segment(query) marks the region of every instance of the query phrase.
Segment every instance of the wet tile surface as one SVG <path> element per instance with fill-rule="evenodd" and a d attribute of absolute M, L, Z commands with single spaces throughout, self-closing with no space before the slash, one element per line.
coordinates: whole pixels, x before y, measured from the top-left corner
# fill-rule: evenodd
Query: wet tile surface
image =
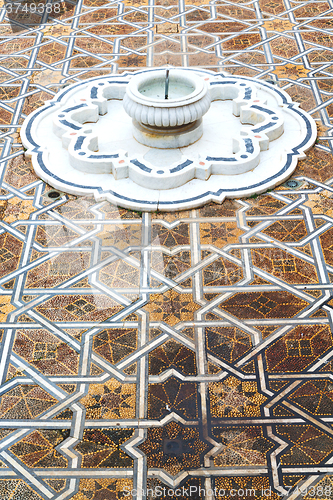
<path fill-rule="evenodd" d="M 39 3 L 39 13 L 30 0 L 21 10 L 1 0 L 0 49 L 0 147 L 3 164 L 0 195 L 0 343 L 0 499 L 39 499 L 110 500 L 148 496 L 170 499 L 176 489 L 179 498 L 236 499 L 251 498 L 333 499 L 333 449 L 332 318 L 333 234 L 332 87 L 333 11 L 329 0 L 179 1 L 91 0 Z M 178 66 L 192 66 L 260 78 L 277 84 L 317 120 L 318 142 L 299 163 L 292 182 L 260 196 L 174 213 L 139 213 L 87 199 L 64 195 L 54 199 L 47 195 L 51 188 L 36 178 L 24 153 L 18 132 L 26 115 L 39 107 L 65 85 L 91 77 L 166 64 Z"/>

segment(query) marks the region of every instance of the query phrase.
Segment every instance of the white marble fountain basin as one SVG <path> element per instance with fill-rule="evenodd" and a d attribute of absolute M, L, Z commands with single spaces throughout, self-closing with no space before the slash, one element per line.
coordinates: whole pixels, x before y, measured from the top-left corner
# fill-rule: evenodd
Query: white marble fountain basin
<path fill-rule="evenodd" d="M 132 119 L 123 108 L 123 99 L 134 78 L 138 75 L 151 81 L 152 70 L 107 76 L 77 83 L 63 89 L 50 101 L 27 117 L 21 130 L 22 141 L 38 176 L 59 190 L 78 195 L 92 194 L 98 200 L 106 199 L 117 205 L 138 210 L 176 210 L 198 207 L 210 201 L 220 203 L 226 198 L 246 197 L 270 189 L 286 180 L 296 168 L 298 159 L 306 157 L 304 153 L 316 140 L 316 126 L 314 120 L 294 103 L 284 91 L 264 81 L 187 68 L 193 77 L 207 87 L 210 106 L 202 120 L 202 136 L 191 145 L 168 148 L 151 147 L 138 142 L 133 135 Z M 198 89 L 194 86 L 193 92 L 185 91 L 185 99 Z"/>

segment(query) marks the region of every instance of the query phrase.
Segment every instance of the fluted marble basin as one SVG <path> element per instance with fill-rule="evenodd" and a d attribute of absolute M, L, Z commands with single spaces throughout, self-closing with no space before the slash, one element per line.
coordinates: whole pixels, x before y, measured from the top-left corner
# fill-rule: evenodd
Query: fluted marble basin
<path fill-rule="evenodd" d="M 202 135 L 202 116 L 208 111 L 211 101 L 208 85 L 204 79 L 190 72 L 183 70 L 171 70 L 169 76 L 168 97 L 165 96 L 166 69 L 135 75 L 128 84 L 123 102 L 124 109 L 133 120 L 133 135 L 137 141 L 149 147 L 164 148 L 175 148 L 187 146 L 198 140 Z"/>

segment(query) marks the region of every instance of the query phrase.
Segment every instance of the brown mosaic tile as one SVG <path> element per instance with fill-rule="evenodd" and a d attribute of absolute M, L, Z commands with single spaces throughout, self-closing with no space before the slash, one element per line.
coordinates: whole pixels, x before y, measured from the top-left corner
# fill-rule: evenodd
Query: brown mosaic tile
<path fill-rule="evenodd" d="M 184 427 L 175 422 L 171 422 L 162 428 L 150 428 L 147 432 L 147 439 L 138 447 L 147 455 L 147 460 L 148 468 L 162 468 L 174 476 L 182 470 L 197 468 L 201 466 L 203 453 L 209 449 L 209 446 L 200 439 L 199 433 L 196 429 L 188 427 Z M 177 448 L 176 454 L 172 451 Z"/>
<path fill-rule="evenodd" d="M 55 60 L 60 60 L 64 58 L 66 53 L 66 46 L 56 42 L 52 42 L 54 43 L 48 43 L 41 47 L 39 51 L 38 56 L 39 61 L 49 64 Z"/>
<path fill-rule="evenodd" d="M 261 417 L 261 406 L 267 399 L 266 397 L 259 393 L 256 381 L 244 381 L 242 382 L 234 377 L 229 377 L 222 382 L 210 383 L 209 385 L 210 405 L 211 415 L 213 418 L 230 417 Z"/>
<path fill-rule="evenodd" d="M 316 106 L 316 102 L 312 93 L 308 86 L 292 85 L 287 85 L 289 86 L 285 89 L 294 102 L 300 103 L 300 107 L 306 111 L 310 111 Z M 313 148 L 305 154 L 308 156 L 312 154 L 316 151 L 316 148 Z M 299 175 L 296 170 L 293 176 Z M 300 166 L 301 160 L 298 163 L 298 169 Z M 292 76 L 288 78 L 293 79 Z M 315 118 L 317 116 L 312 116 Z M 301 82 L 304 83 L 304 81 Z"/>
<path fill-rule="evenodd" d="M 137 347 L 137 332 L 135 329 L 125 328 L 117 328 L 113 329 L 103 330 L 94 337 L 93 342 L 93 349 L 94 351 L 112 364 L 115 364 L 134 352 Z"/>
<path fill-rule="evenodd" d="M 291 400 L 314 415 L 332 415 L 333 397 L 333 384 L 329 381 L 324 379 L 322 380 L 317 380 L 309 382 L 306 382 L 292 394 L 289 398 Z"/>
<path fill-rule="evenodd" d="M 188 383 L 182 383 L 177 379 L 172 377 L 162 384 L 150 384 L 148 391 L 148 418 L 161 420 L 160 419 L 166 416 L 171 412 L 173 412 L 188 420 L 196 419 L 198 417 L 197 400 L 197 388 L 196 384 Z"/>
<path fill-rule="evenodd" d="M 162 58 L 163 55 L 167 61 L 169 58 L 169 64 L 172 65 L 178 66 L 182 64 L 181 62 L 182 60 L 179 54 L 181 46 L 180 43 L 180 37 L 176 38 L 174 37 L 171 39 L 156 35 L 154 41 L 156 44 L 154 47 L 154 65 L 158 66 L 157 65 L 158 58 Z M 180 64 L 175 64 L 178 60 Z"/>
<path fill-rule="evenodd" d="M 45 375 L 69 375 L 78 373 L 78 354 L 66 343 L 61 341 L 46 330 L 37 329 L 35 330 L 18 330 L 16 334 L 13 350 L 21 357 L 27 361 Z"/>
<path fill-rule="evenodd" d="M 157 211 L 151 213 L 151 220 L 155 222 L 155 219 L 165 221 L 169 223 L 180 220 L 187 219 L 190 217 L 190 211 L 186 210 L 181 210 L 183 211 L 167 212 L 161 212 Z"/>
<path fill-rule="evenodd" d="M 6 381 L 11 380 L 16 377 L 21 377 L 24 375 L 22 371 L 18 369 L 11 364 L 8 365 L 7 376 Z M 3 330 L 1 333 L 1 340 L 3 335 Z"/>
<path fill-rule="evenodd" d="M 277 433 L 281 436 L 287 438 L 291 443 L 290 450 L 281 454 L 281 463 L 284 465 L 293 465 L 318 464 L 323 460 L 331 453 L 332 445 L 332 438 L 328 436 L 318 429 L 310 425 L 302 426 L 294 425 L 296 426 L 277 426 Z"/>
<path fill-rule="evenodd" d="M 12 69 L 14 71 L 17 70 L 26 70 L 26 69 L 28 65 L 28 59 L 14 54 L 12 54 L 7 58 L 2 59 L 1 64 L 3 68 L 9 70 L 9 74 L 10 74 Z M 7 79 L 8 77 L 8 72 L 7 74 Z"/>
<path fill-rule="evenodd" d="M 157 20 L 159 20 L 161 24 L 167 24 L 170 19 L 172 20 L 173 17 L 178 15 L 179 13 L 179 7 L 172 2 L 170 6 L 170 2 L 164 2 L 164 4 L 156 3 L 155 9 L 154 10 Z M 169 8 L 165 9 L 166 5 Z M 161 5 L 165 6 L 164 7 L 164 8 L 160 6 Z M 185 9 L 185 13 L 188 9 Z"/>
<path fill-rule="evenodd" d="M 286 79 L 291 80 L 297 80 L 306 78 L 308 75 L 308 70 L 301 64 L 296 64 L 288 63 L 281 66 L 276 66 L 276 69 L 272 72 L 277 75 L 280 80 Z"/>
<path fill-rule="evenodd" d="M 8 223 L 15 222 L 18 220 L 24 220 L 29 219 L 30 214 L 36 210 L 33 200 L 23 200 L 17 197 L 12 197 L 14 198 L 9 199 L 5 210 L 3 216 L 3 221 Z"/>
<path fill-rule="evenodd" d="M 256 325 L 256 329 L 260 331 L 262 335 L 263 339 L 264 339 L 272 334 L 276 331 L 278 327 L 276 326 L 272 326 Z"/>
<path fill-rule="evenodd" d="M 242 230 L 238 229 L 236 221 L 232 221 L 228 222 L 220 222 L 204 223 L 200 224 L 201 244 L 212 244 L 220 248 L 227 244 L 237 243 L 243 234 Z"/>
<path fill-rule="evenodd" d="M 41 500 L 42 496 L 38 494 L 28 485 L 24 481 L 20 479 L 2 479 L 0 486 L 0 492 L 4 497 L 8 498 L 9 495 L 13 495 L 14 498 L 19 498 L 23 496 L 28 500 Z"/>
<path fill-rule="evenodd" d="M 141 228 L 140 224 L 114 224 L 110 225 L 105 225 L 102 231 L 97 234 L 98 237 L 101 238 L 103 246 L 115 246 L 116 248 L 123 249 L 129 246 L 136 246 L 140 245 L 141 239 Z"/>
<path fill-rule="evenodd" d="M 242 32 L 247 24 L 234 20 L 226 18 L 222 19 L 221 18 L 213 22 L 208 19 L 208 22 L 201 24 L 200 29 L 208 33 L 222 33 L 227 32 L 228 34 L 232 33 L 233 34 Z"/>
<path fill-rule="evenodd" d="M 235 200 L 231 200 L 227 199 L 220 205 L 213 203 L 209 203 L 198 209 L 198 213 L 200 217 L 236 217 L 236 211 L 240 208 L 240 204 Z"/>
<path fill-rule="evenodd" d="M 138 288 L 140 283 L 140 269 L 139 269 L 120 260 L 116 262 L 104 267 L 100 274 L 100 279 L 102 283 L 112 288 L 130 287 L 134 287 Z"/>
<path fill-rule="evenodd" d="M 174 279 L 180 274 L 190 269 L 191 265 L 190 256 L 190 251 L 181 251 L 174 255 L 170 255 L 157 251 L 152 251 L 151 256 L 151 268 L 165 276 L 169 278 Z"/>
<path fill-rule="evenodd" d="M 319 3 L 311 1 L 306 4 L 306 9 L 304 5 L 300 5 L 298 9 L 295 10 L 295 14 L 297 19 L 308 17 L 317 16 L 323 13 L 329 9 L 329 2 L 325 1 Z"/>
<path fill-rule="evenodd" d="M 15 53 L 19 51 L 30 49 L 34 46 L 34 40 L 35 39 L 26 37 L 22 38 L 14 38 L 12 37 L 7 40 L 9 41 L 4 41 L 4 43 L 1 43 L 1 52 L 3 55 L 6 54 L 11 54 Z"/>
<path fill-rule="evenodd" d="M 219 357 L 229 363 L 233 363 L 240 357 L 251 349 L 252 345 L 249 335 L 235 327 L 206 327 L 205 331 L 207 342 L 207 346 L 208 350 Z"/>
<path fill-rule="evenodd" d="M 263 465 L 267 464 L 266 453 L 275 445 L 263 436 L 263 430 L 259 427 L 235 427 L 231 426 L 227 428 L 214 427 L 212 430 L 213 434 L 218 441 L 225 445 L 224 450 L 214 457 L 214 466 L 224 466 L 259 465 Z"/>
<path fill-rule="evenodd" d="M 105 76 L 109 74 L 108 70 L 101 67 L 100 69 L 93 71 L 95 70 L 83 70 L 82 72 L 78 72 L 75 70 L 70 70 L 70 73 L 73 74 L 73 78 L 68 82 L 71 83 L 75 83 L 75 79 L 83 80 L 86 79 Z M 112 58 L 110 62 L 111 64 L 112 60 Z"/>
<path fill-rule="evenodd" d="M 242 268 L 233 263 L 226 260 L 227 259 L 219 258 L 209 265 L 203 269 L 203 282 L 204 286 L 224 286 L 233 285 L 242 280 L 243 276 L 243 272 Z"/>
<path fill-rule="evenodd" d="M 318 283 L 318 278 L 315 266 L 283 250 L 272 248 L 264 248 L 259 250 L 254 250 L 251 252 L 254 266 L 263 269 L 270 274 L 288 283 L 302 284 Z"/>
<path fill-rule="evenodd" d="M 165 343 L 151 352 L 149 356 L 149 371 L 151 375 L 156 375 L 162 373 L 169 368 L 173 368 L 186 375 L 192 375 L 196 374 L 196 370 L 195 353 L 175 340 L 170 340 Z"/>
<path fill-rule="evenodd" d="M 111 379 L 104 384 L 94 384 L 90 385 L 88 393 L 81 401 L 86 409 L 86 418 L 90 420 L 101 419 L 131 419 L 135 418 L 136 395 L 136 389 L 134 384 L 123 384 L 114 379 Z"/>
<path fill-rule="evenodd" d="M 291 418 L 295 415 L 294 414 L 293 412 L 288 410 L 283 406 L 277 405 L 273 410 L 273 412 L 272 412 L 275 417 L 287 417 Z"/>
<path fill-rule="evenodd" d="M 282 338 L 273 344 L 266 351 L 267 368 L 268 372 L 289 372 L 302 371 L 310 365 L 319 357 L 332 347 L 332 336 L 329 327 L 325 325 L 302 325 L 294 328 Z"/>
<path fill-rule="evenodd" d="M 332 230 L 328 230 L 320 236 L 320 240 L 322 247 L 324 255 L 325 261 L 329 264 L 333 262 L 333 247 L 331 238 L 332 236 Z"/>
<path fill-rule="evenodd" d="M 293 26 L 294 28 L 295 24 L 286 19 L 276 18 L 277 19 L 273 19 L 265 20 L 263 26 L 267 31 L 282 32 L 291 31 L 292 33 Z"/>
<path fill-rule="evenodd" d="M 173 326 L 182 321 L 192 321 L 194 314 L 201 307 L 193 302 L 192 294 L 180 294 L 173 289 L 162 294 L 151 294 L 149 303 L 143 307 L 150 315 L 150 321 L 163 321 L 172 326 Z"/>
<path fill-rule="evenodd" d="M 35 308 L 36 310 L 48 319 L 52 321 L 104 321 L 123 308 L 113 300 L 105 295 L 102 294 L 97 296 L 93 295 L 71 295 L 73 296 L 61 295 L 57 296 L 46 301 L 41 305 Z"/>
<path fill-rule="evenodd" d="M 66 481 L 63 479 L 50 479 L 52 480 L 47 480 L 45 481 L 47 485 L 57 492 L 59 492 L 65 487 Z"/>
<path fill-rule="evenodd" d="M 60 284 L 84 271 L 88 268 L 90 260 L 90 253 L 86 252 L 68 252 L 62 254 L 39 265 L 36 265 L 32 270 L 27 273 L 26 286 L 28 288 L 52 287 Z"/>
<path fill-rule="evenodd" d="M 249 19 L 255 20 L 255 13 L 252 5 L 244 5 L 244 3 L 240 1 L 235 1 L 237 2 L 222 4 L 224 3 L 216 3 L 216 11 L 218 15 L 222 17 L 226 16 L 235 18 L 239 20 L 251 20 Z"/>
<path fill-rule="evenodd" d="M 164 23 L 158 24 L 155 27 L 155 33 L 160 34 L 179 33 L 180 29 L 180 27 L 178 23 L 166 22 L 162 22 Z M 155 14 L 158 15 L 158 9 L 155 9 Z"/>
<path fill-rule="evenodd" d="M 2 101 L 4 101 L 18 97 L 20 89 L 19 88 L 19 87 L 6 86 L 2 86 L 0 90 L 0 97 Z"/>
<path fill-rule="evenodd" d="M 117 8 L 103 8 L 103 6 L 101 6 L 101 8 L 97 10 L 93 10 L 87 13 L 80 16 L 80 24 L 92 23 L 96 23 L 108 21 L 112 20 L 116 21 L 116 19 L 118 12 Z M 111 24 L 114 26 L 117 23 L 115 22 Z"/>
<path fill-rule="evenodd" d="M 0 109 L 0 115 L 1 123 L 9 125 L 12 121 L 13 116 L 11 112 L 3 109 Z"/>
<path fill-rule="evenodd" d="M 250 361 L 250 362 L 246 364 L 242 367 L 242 371 L 246 373 L 254 374 L 255 372 L 255 366 L 254 361 Z"/>
<path fill-rule="evenodd" d="M 9 161 L 8 167 L 4 178 L 7 183 L 15 188 L 20 188 L 25 186 L 33 182 L 37 179 L 36 175 L 32 171 L 31 163 L 27 160 L 25 160 L 23 155 L 19 155 L 10 160 Z"/>
<path fill-rule="evenodd" d="M 52 94 L 45 91 L 40 91 L 36 92 L 35 86 L 31 84 L 31 88 L 27 90 L 32 92 L 32 94 L 27 97 L 26 96 L 25 102 L 23 108 L 23 113 L 27 114 L 27 115 L 39 108 L 45 104 L 45 101 L 50 100 L 54 97 L 53 96 Z"/>
<path fill-rule="evenodd" d="M 59 468 L 63 468 L 67 467 L 68 461 L 54 448 L 69 436 L 69 431 L 66 429 L 63 430 L 46 430 L 36 431 L 30 434 L 14 445 L 10 447 L 10 451 L 22 461 L 24 465 L 29 467 L 42 468 L 52 467 Z"/>
<path fill-rule="evenodd" d="M 40 387 L 35 385 L 19 385 L 9 391 L 1 397 L 0 404 L 0 417 L 6 419 L 33 419 L 37 417 L 57 402 L 58 401 Z"/>
<path fill-rule="evenodd" d="M 258 498 L 268 496 L 272 500 L 278 500 L 279 495 L 271 490 L 269 479 L 268 477 L 260 476 L 253 477 L 249 476 L 240 476 L 236 477 L 217 477 L 214 482 L 217 489 L 217 494 L 216 499 L 221 500 L 225 498 L 227 500 L 233 500 L 231 499 L 240 500 L 244 497 L 242 494 L 243 490 L 249 496 L 256 495 Z M 291 484 L 296 484 L 293 480 Z"/>
<path fill-rule="evenodd" d="M 226 40 L 222 40 L 222 46 L 223 50 L 229 51 L 233 50 L 242 50 L 247 49 L 259 43 L 260 43 L 261 39 L 259 34 L 251 32 L 251 34 L 241 34 L 234 36 L 230 39 Z M 210 32 L 214 32 L 214 28 L 207 30 Z"/>
<path fill-rule="evenodd" d="M 230 51 L 228 54 L 230 60 L 225 64 L 225 69 L 233 75 L 246 76 L 256 78 L 260 72 L 264 70 L 268 70 L 269 68 L 266 62 L 266 59 L 261 47 L 257 47 L 253 52 L 248 52 L 242 51 L 238 53 L 234 53 Z"/>
<path fill-rule="evenodd" d="M 75 50 L 74 53 L 75 59 L 72 60 L 71 65 L 71 69 L 83 69 L 95 66 L 97 64 L 100 62 L 100 58 L 90 56 L 82 55 L 79 51 Z"/>
<path fill-rule="evenodd" d="M 120 41 L 120 48 L 121 46 L 120 52 L 125 55 L 125 54 L 129 55 L 129 50 L 134 51 L 140 51 L 142 56 L 146 56 L 148 40 L 146 35 L 136 35 L 132 36 L 129 36 L 125 38 L 121 38 Z"/>
<path fill-rule="evenodd" d="M 219 62 L 219 58 L 214 55 L 216 54 L 212 53 L 207 55 L 203 62 L 202 55 L 200 54 L 193 53 L 188 55 L 188 61 L 190 66 L 195 66 L 207 69 L 211 69 L 212 66 L 218 66 Z M 195 50 L 195 49 L 191 47 L 191 49 Z"/>
<path fill-rule="evenodd" d="M 166 53 L 159 54 L 155 53 L 154 56 L 154 66 L 158 67 L 167 65 L 176 66 L 174 67 L 182 66 L 183 63 L 181 55 L 176 54 L 172 54 L 169 50 L 165 50 Z"/>
<path fill-rule="evenodd" d="M 129 8 L 125 10 L 125 15 L 121 17 L 129 23 L 142 23 L 147 24 L 148 22 L 148 13 L 147 9 L 135 9 Z"/>
<path fill-rule="evenodd" d="M 187 493 L 189 496 L 190 488 L 192 488 L 191 491 L 193 500 L 200 500 L 199 496 L 199 488 L 204 488 L 204 481 L 200 478 L 195 477 L 191 477 L 186 480 L 182 481 L 181 485 L 177 488 L 170 488 L 164 483 L 160 481 L 157 478 L 153 477 L 147 479 L 147 489 L 148 493 L 153 492 L 158 495 L 161 500 L 168 500 L 170 497 L 170 495 L 182 494 L 181 499 L 186 497 Z"/>
<path fill-rule="evenodd" d="M 70 24 L 57 24 L 55 25 L 49 25 L 45 27 L 42 31 L 44 35 L 43 40 L 46 40 L 48 36 L 56 38 L 61 38 L 61 40 L 68 40 L 67 38 L 63 38 L 69 36 L 72 32 L 72 28 Z M 64 11 L 66 7 L 66 2 L 62 2 L 62 5 L 60 5 L 60 10 L 62 7 Z"/>
<path fill-rule="evenodd" d="M 101 428 L 92 430 L 86 429 L 83 434 L 82 440 L 79 444 L 75 446 L 75 450 L 79 452 L 82 456 L 82 468 L 106 468 L 110 467 L 125 468 L 133 466 L 133 459 L 122 451 L 121 445 L 133 436 L 133 429 L 105 429 Z"/>
<path fill-rule="evenodd" d="M 284 318 L 286 309 L 287 307 L 289 317 L 292 317 L 303 309 L 307 304 L 306 302 L 294 296 L 288 292 L 282 291 L 276 291 L 272 292 L 262 292 L 238 293 L 219 305 L 220 309 L 227 311 L 235 316 L 243 319 L 248 318 Z"/>
<path fill-rule="evenodd" d="M 172 247 L 178 245 L 189 245 L 190 242 L 189 237 L 189 229 L 188 224 L 181 223 L 170 229 L 160 224 L 154 224 L 152 227 L 152 245 L 160 245 L 168 247 Z"/>
<path fill-rule="evenodd" d="M 323 214 L 331 217 L 333 213 L 333 200 L 331 197 L 331 193 L 325 190 L 320 193 L 312 193 L 308 195 L 308 198 L 304 205 L 311 208 L 313 214 Z"/>
<path fill-rule="evenodd" d="M 247 199 L 246 201 L 249 203 L 250 207 L 247 211 L 247 216 L 251 216 L 270 215 L 274 214 L 280 209 L 285 207 L 287 205 L 282 201 L 278 200 L 268 195 L 263 194 L 254 199 Z"/>
<path fill-rule="evenodd" d="M 285 6 L 284 5 L 283 0 L 268 0 L 270 1 L 263 0 L 259 0 L 259 5 L 262 12 L 265 13 L 278 15 L 279 14 L 285 10 Z"/>
<path fill-rule="evenodd" d="M 58 225 L 60 226 L 46 226 L 38 226 L 35 238 L 36 242 L 45 247 L 53 247 L 62 246 L 79 237 L 79 233 L 74 231 L 73 229 L 66 226 Z"/>
<path fill-rule="evenodd" d="M 5 321 L 7 318 L 8 314 L 15 310 L 15 306 L 10 303 L 11 301 L 11 297 L 9 296 L 0 296 L 0 320 Z"/>
<path fill-rule="evenodd" d="M 317 72 L 316 77 L 317 75 L 316 82 L 320 91 L 323 92 L 331 93 L 333 89 L 333 86 L 331 80 L 330 82 L 330 78 L 327 79 L 324 74 L 318 73 Z M 323 96 L 323 100 L 324 102 L 328 99 L 327 98 L 326 96 Z M 328 109 L 331 107 L 329 106 L 326 108 Z"/>
<path fill-rule="evenodd" d="M 270 46 L 272 53 L 275 58 L 276 64 L 281 65 L 282 61 L 278 58 L 286 58 L 288 59 L 294 57 L 298 54 L 298 49 L 297 45 L 295 41 L 289 37 L 280 36 L 270 41 Z M 285 26 L 287 31 L 292 28 L 292 24 L 287 21 L 276 20 L 274 21 L 265 21 L 264 25 L 267 30 L 272 29 L 275 31 L 280 31 L 279 27 L 284 31 L 283 27 Z M 281 76 L 277 73 L 274 73 L 279 76 Z"/>
<path fill-rule="evenodd" d="M 92 479 L 87 478 L 83 479 L 80 479 L 78 492 L 73 496 L 73 500 L 115 500 L 121 496 L 125 492 L 128 499 L 130 500 L 134 499 L 130 493 L 133 489 L 133 481 L 127 478 L 117 479 L 104 478 Z"/>
<path fill-rule="evenodd" d="M 328 498 L 331 493 L 332 487 L 332 480 L 330 476 L 326 475 L 319 480 L 313 488 L 309 488 L 309 490 L 308 491 L 304 491 L 304 498 L 308 500 L 310 499 L 310 495 L 314 494 L 319 496 L 320 495 L 326 496 Z"/>
<path fill-rule="evenodd" d="M 21 253 L 23 247 L 23 243 L 11 234 L 7 233 L 0 234 L 0 276 L 4 276 L 9 273 L 16 270 L 18 266 Z"/>
<path fill-rule="evenodd" d="M 8 72 L 0 70 L 0 82 L 3 83 L 7 84 L 8 85 L 8 83 L 7 83 L 9 78 L 8 77 Z M 1 34 L 1 30 L 0 32 Z"/>

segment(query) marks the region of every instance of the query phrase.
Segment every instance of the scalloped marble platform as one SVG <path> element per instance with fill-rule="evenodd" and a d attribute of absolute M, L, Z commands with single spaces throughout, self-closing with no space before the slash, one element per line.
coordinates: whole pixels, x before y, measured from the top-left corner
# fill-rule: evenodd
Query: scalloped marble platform
<path fill-rule="evenodd" d="M 137 210 L 156 210 L 171 211 L 198 207 L 210 201 L 221 203 L 225 197 L 232 198 L 246 197 L 263 192 L 285 181 L 295 169 L 298 161 L 315 142 L 317 130 L 314 120 L 294 103 L 284 91 L 263 81 L 193 69 L 186 69 L 208 82 L 211 101 L 210 108 L 203 118 L 201 138 L 189 146 L 170 149 L 154 148 L 142 145 L 134 139 L 132 121 L 124 110 L 122 101 L 128 84 L 133 74 L 143 74 L 153 70 L 97 78 L 74 84 L 62 90 L 50 101 L 27 117 L 21 130 L 22 141 L 27 150 L 26 155 L 30 156 L 37 175 L 57 189 L 76 195 L 93 194 L 96 200 L 107 200 L 116 205 Z"/>

